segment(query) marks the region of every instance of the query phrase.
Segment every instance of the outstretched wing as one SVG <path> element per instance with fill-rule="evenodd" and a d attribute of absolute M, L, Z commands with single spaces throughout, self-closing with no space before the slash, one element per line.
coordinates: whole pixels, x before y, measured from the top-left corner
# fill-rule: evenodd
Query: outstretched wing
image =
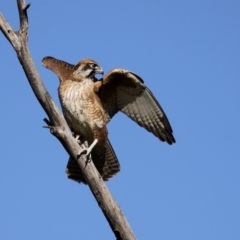
<path fill-rule="evenodd" d="M 101 85 L 96 81 L 97 89 L 97 93 L 102 103 L 105 110 L 109 117 L 109 121 L 119 110 L 124 113 L 141 126 L 151 132 L 162 141 L 165 141 L 170 144 L 175 143 L 172 129 L 167 117 L 162 108 L 150 90 L 145 86 L 143 81 L 140 77 L 133 73 L 129 71 L 122 69 L 114 69 L 111 71 L 100 80 L 102 80 Z"/>
<path fill-rule="evenodd" d="M 113 69 L 99 81 L 96 81 L 96 91 L 109 118 L 109 120 L 119 111 L 124 113 L 141 126 L 151 132 L 162 141 L 166 141 L 170 144 L 175 143 L 172 129 L 167 117 L 162 108 L 152 93 L 144 84 L 143 80 L 135 74 L 129 71 L 122 69 Z M 46 57 L 41 61 L 45 67 L 55 72 L 59 77 L 60 81 L 65 80 L 73 72 L 74 65 L 68 63 L 51 57 Z"/>
<path fill-rule="evenodd" d="M 60 80 L 61 81 L 62 81 L 66 80 L 69 75 L 72 74 L 74 67 L 75 66 L 64 61 L 56 59 L 52 57 L 44 57 L 42 60 L 42 62 L 43 66 L 51 70 L 57 74 Z"/>

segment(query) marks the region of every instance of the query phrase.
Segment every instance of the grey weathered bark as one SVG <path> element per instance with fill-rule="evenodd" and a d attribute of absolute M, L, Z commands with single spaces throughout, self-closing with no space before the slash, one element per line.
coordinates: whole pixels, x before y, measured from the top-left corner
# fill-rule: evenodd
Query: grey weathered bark
<path fill-rule="evenodd" d="M 93 163 L 91 162 L 86 165 L 86 156 L 82 155 L 79 159 L 76 154 L 80 151 L 81 147 L 73 137 L 63 116 L 51 98 L 42 81 L 33 61 L 28 48 L 28 23 L 27 10 L 31 4 L 26 5 L 24 0 L 17 0 L 17 2 L 20 20 L 20 31 L 14 31 L 0 12 L 0 29 L 13 47 L 22 66 L 28 80 L 36 97 L 48 116 L 49 120 L 45 120 L 48 124 L 52 134 L 58 139 L 71 157 L 76 160 L 85 177 L 92 192 L 104 214 L 109 224 L 117 239 L 130 240 L 136 239 L 129 225 L 120 208 L 116 203 L 95 167 Z"/>

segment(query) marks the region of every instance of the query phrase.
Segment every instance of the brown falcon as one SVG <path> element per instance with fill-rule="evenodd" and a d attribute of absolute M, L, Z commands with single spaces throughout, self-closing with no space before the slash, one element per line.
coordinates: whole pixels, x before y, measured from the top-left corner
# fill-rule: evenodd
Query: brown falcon
<path fill-rule="evenodd" d="M 108 139 L 107 124 L 115 114 L 119 111 L 124 113 L 141 126 L 152 133 L 162 141 L 166 141 L 169 144 L 175 143 L 170 124 L 162 108 L 152 93 L 144 84 L 143 80 L 135 74 L 127 70 L 118 68 L 114 69 L 104 76 L 99 80 L 95 78 L 95 74 L 103 74 L 102 68 L 96 61 L 89 59 L 85 59 L 74 65 L 68 63 L 51 57 L 45 57 L 42 61 L 43 65 L 57 74 L 60 80 L 60 85 L 58 89 L 59 96 L 65 118 L 70 128 L 76 136 L 80 136 L 80 141 L 87 141 L 90 147 L 88 148 L 87 155 L 91 152 L 93 161 L 100 174 L 105 182 L 120 170 L 120 165 L 112 147 Z M 69 178 L 81 182 L 86 183 L 76 162 L 70 158 L 67 167 L 66 172 Z"/>

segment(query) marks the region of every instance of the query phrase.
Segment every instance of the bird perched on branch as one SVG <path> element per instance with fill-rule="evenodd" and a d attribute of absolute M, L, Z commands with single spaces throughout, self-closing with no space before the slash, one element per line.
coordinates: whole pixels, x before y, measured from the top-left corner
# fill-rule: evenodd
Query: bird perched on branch
<path fill-rule="evenodd" d="M 95 78 L 95 74 L 103 74 L 103 70 L 99 64 L 95 61 L 90 59 L 85 59 L 74 65 L 68 63 L 51 57 L 45 57 L 42 61 L 43 65 L 57 74 L 60 80 L 60 85 L 58 89 L 59 96 L 65 118 L 71 130 L 76 136 L 80 136 L 80 141 L 88 141 L 87 155 L 91 152 L 93 161 L 100 174 L 105 182 L 120 170 L 120 165 L 112 147 L 108 139 L 108 133 L 106 125 L 117 112 L 121 111 L 141 126 L 153 134 L 162 141 L 166 141 L 169 145 L 175 143 L 172 129 L 168 120 L 162 108 L 152 93 L 144 84 L 143 80 L 135 74 L 127 70 L 118 68 L 114 69 L 100 79 Z M 69 178 L 80 182 L 87 183 L 86 182 L 76 162 L 70 158 L 67 167 L 66 172 Z"/>

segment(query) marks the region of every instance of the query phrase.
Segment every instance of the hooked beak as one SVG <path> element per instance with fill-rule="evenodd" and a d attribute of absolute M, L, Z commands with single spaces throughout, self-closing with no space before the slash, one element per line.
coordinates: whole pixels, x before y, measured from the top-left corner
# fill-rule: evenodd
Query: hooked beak
<path fill-rule="evenodd" d="M 104 75 L 104 72 L 102 68 L 100 67 L 96 69 L 95 70 L 95 74 L 99 74 Z"/>

